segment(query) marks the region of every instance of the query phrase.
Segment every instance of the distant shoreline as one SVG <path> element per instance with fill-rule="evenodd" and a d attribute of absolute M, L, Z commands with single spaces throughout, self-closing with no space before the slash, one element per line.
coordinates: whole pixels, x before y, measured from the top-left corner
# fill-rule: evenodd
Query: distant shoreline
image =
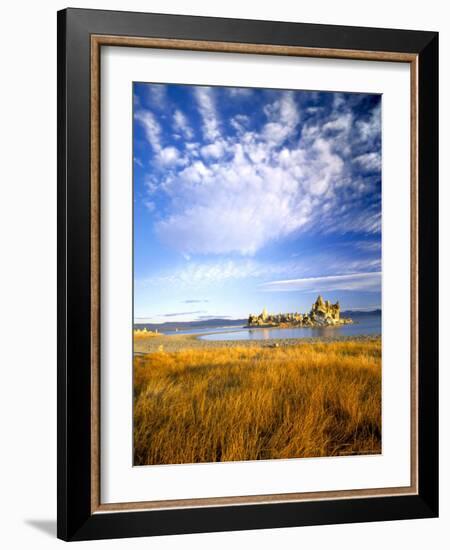
<path fill-rule="evenodd" d="M 174 332 L 178 329 L 179 331 L 210 328 L 213 329 L 223 328 L 225 330 L 232 327 L 247 328 L 248 318 L 222 319 L 213 317 L 204 321 L 184 321 L 176 322 L 170 321 L 162 323 L 155 323 L 145 322 L 133 323 L 134 329 L 141 329 L 146 328 L 152 331 L 157 331 L 161 333 L 170 331 Z M 363 318 L 369 316 L 380 316 L 382 312 L 381 308 L 367 311 L 349 310 L 341 311 L 341 318 L 346 318 L 351 317 L 356 324 L 359 317 Z M 271 328 L 267 327 L 252 326 L 251 328 Z"/>
<path fill-rule="evenodd" d="M 265 329 L 269 328 L 284 329 L 293 329 L 291 328 L 300 329 L 304 329 L 337 328 L 341 328 L 347 324 L 358 324 L 358 321 L 353 321 L 353 319 L 351 323 L 333 324 L 326 325 L 328 324 L 319 325 L 321 324 L 305 325 L 292 323 L 266 324 L 250 325 L 248 324 L 242 327 L 246 329 Z"/>

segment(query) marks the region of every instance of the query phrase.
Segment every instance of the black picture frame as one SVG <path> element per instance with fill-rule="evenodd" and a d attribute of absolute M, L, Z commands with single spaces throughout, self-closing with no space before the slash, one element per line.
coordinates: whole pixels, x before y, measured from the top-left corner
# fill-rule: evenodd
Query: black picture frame
<path fill-rule="evenodd" d="M 199 17 L 78 9 L 68 9 L 58 12 L 58 379 L 58 537 L 65 541 L 268 528 L 437 517 L 438 509 L 438 33 L 429 32 Z M 239 505 L 92 513 L 91 500 L 92 475 L 91 465 L 91 305 L 91 163 L 90 133 L 91 35 L 127 36 L 336 49 L 350 51 L 400 52 L 417 55 L 418 65 L 418 317 L 418 491 L 415 495 Z"/>

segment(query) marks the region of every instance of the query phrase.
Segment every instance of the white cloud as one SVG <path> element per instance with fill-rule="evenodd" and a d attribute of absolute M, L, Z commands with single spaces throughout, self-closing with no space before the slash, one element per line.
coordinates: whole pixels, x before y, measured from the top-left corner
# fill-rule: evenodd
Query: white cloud
<path fill-rule="evenodd" d="M 203 131 L 205 139 L 209 141 L 214 141 L 220 137 L 219 122 L 215 106 L 214 95 L 214 89 L 207 87 L 196 87 L 194 91 L 200 113 L 203 120 Z"/>
<path fill-rule="evenodd" d="M 169 192 L 178 197 L 177 206 L 171 216 L 157 223 L 156 229 L 162 240 L 183 252 L 204 254 L 211 253 L 217 254 L 235 252 L 245 255 L 253 254 L 269 242 L 290 233 L 306 224 L 311 214 L 312 204 L 310 195 L 304 191 L 302 183 L 294 178 L 287 169 L 271 164 L 259 164 L 249 161 L 242 146 L 236 144 L 234 157 L 230 162 L 216 163 L 208 166 L 197 160 L 166 185 Z"/>
<path fill-rule="evenodd" d="M 161 142 L 162 132 L 160 124 L 156 120 L 155 116 L 151 112 L 140 110 L 135 113 L 135 119 L 143 126 L 146 137 L 156 156 L 156 159 L 162 166 L 167 167 L 186 164 L 186 160 L 180 154 L 179 150 L 172 146 L 163 147 Z"/>
<path fill-rule="evenodd" d="M 342 291 L 354 291 L 377 292 L 381 291 L 381 272 L 371 272 L 367 273 L 358 273 L 320 277 L 313 277 L 274 281 L 262 284 L 261 289 L 268 291 L 290 291 L 319 292 L 339 290 Z"/>
<path fill-rule="evenodd" d="M 296 128 L 300 120 L 299 113 L 294 98 L 293 92 L 287 91 L 282 94 L 281 98 L 272 103 L 265 106 L 264 111 L 269 121 L 265 125 L 262 132 L 265 140 L 273 146 L 279 146 L 291 135 Z"/>
<path fill-rule="evenodd" d="M 302 128 L 302 132 L 301 134 L 302 140 L 306 141 L 309 140 L 314 139 L 318 137 L 321 131 L 321 126 L 318 124 L 310 124 L 306 123 Z"/>
<path fill-rule="evenodd" d="M 345 113 L 324 124 L 322 128 L 323 131 L 330 131 L 347 132 L 351 129 L 353 118 L 351 113 Z"/>
<path fill-rule="evenodd" d="M 159 160 L 163 165 L 168 167 L 176 165 L 181 163 L 182 165 L 184 162 L 184 160 L 180 158 L 180 152 L 174 147 L 170 146 L 163 149 L 162 148 L 159 154 Z"/>
<path fill-rule="evenodd" d="M 145 200 L 144 203 L 149 212 L 153 212 L 155 210 L 156 206 L 156 205 L 154 202 L 149 200 Z"/>
<path fill-rule="evenodd" d="M 256 278 L 280 275 L 287 273 L 292 272 L 293 265 L 284 263 L 278 264 L 265 264 L 249 259 L 243 259 L 239 260 L 227 260 L 212 262 L 191 262 L 179 269 L 157 275 L 140 281 L 141 284 L 171 284 L 178 287 L 182 286 L 195 287 L 219 284 L 227 281 L 252 278 Z"/>
<path fill-rule="evenodd" d="M 170 313 L 161 314 L 158 316 L 165 317 L 180 317 L 188 315 L 202 314 L 207 312 L 204 310 L 197 310 L 195 311 L 189 311 Z"/>
<path fill-rule="evenodd" d="M 377 209 L 376 211 L 364 211 L 357 215 L 353 212 L 350 212 L 346 215 L 344 215 L 341 221 L 341 230 L 348 233 L 352 232 L 373 234 L 381 232 L 381 210 Z"/>
<path fill-rule="evenodd" d="M 221 157 L 224 153 L 224 149 L 225 143 L 222 141 L 217 141 L 202 147 L 201 152 L 202 156 L 206 158 L 212 158 L 217 159 Z"/>
<path fill-rule="evenodd" d="M 341 158 L 332 151 L 330 142 L 319 137 L 306 147 L 275 149 L 253 133 L 247 133 L 242 139 L 221 141 L 202 147 L 205 162 L 193 159 L 179 174 L 167 177 L 164 188 L 173 201 L 172 214 L 156 223 L 156 232 L 165 243 L 186 254 L 221 254 L 237 252 L 243 255 L 252 255 L 268 243 L 277 240 L 305 227 L 330 209 L 329 201 L 334 200 L 333 185 L 341 176 L 344 164 Z M 325 227 L 325 219 L 320 223 Z M 226 148 L 227 156 L 222 153 Z"/>
<path fill-rule="evenodd" d="M 162 110 L 166 105 L 167 101 L 167 85 L 161 84 L 153 84 L 148 86 L 149 94 L 149 100 L 152 105 Z"/>
<path fill-rule="evenodd" d="M 323 112 L 323 107 L 307 107 L 306 110 L 307 113 L 309 114 L 313 114 L 320 113 L 322 110 Z"/>
<path fill-rule="evenodd" d="M 145 133 L 148 141 L 151 146 L 155 152 L 159 152 L 161 149 L 161 145 L 160 141 L 161 135 L 161 128 L 159 124 L 156 120 L 153 114 L 148 111 L 139 110 L 135 114 L 135 118 L 144 128 Z"/>
<path fill-rule="evenodd" d="M 241 114 L 239 114 L 230 119 L 230 124 L 234 129 L 235 131 L 239 133 L 243 133 L 244 132 L 246 127 L 250 120 L 248 116 Z"/>
<path fill-rule="evenodd" d="M 201 160 L 196 160 L 189 166 L 180 173 L 180 185 L 187 186 L 192 183 L 201 183 L 203 178 L 207 177 L 212 173 L 205 165 Z M 171 189 L 170 182 L 168 187 Z"/>
<path fill-rule="evenodd" d="M 318 138 L 313 142 L 312 149 L 314 153 L 313 161 L 307 164 L 309 174 L 310 188 L 310 192 L 314 195 L 324 195 L 329 187 L 343 171 L 344 163 L 340 156 L 332 152 L 330 142 L 322 138 Z"/>
<path fill-rule="evenodd" d="M 159 184 L 153 179 L 151 177 L 147 177 L 144 182 L 145 187 L 148 194 L 148 195 L 152 195 L 157 192 L 159 188 Z"/>
<path fill-rule="evenodd" d="M 362 169 L 368 172 L 377 171 L 381 170 L 381 156 L 380 152 L 373 152 L 360 155 L 354 159 L 354 162 L 358 164 Z"/>
<path fill-rule="evenodd" d="M 227 88 L 226 91 L 229 96 L 233 98 L 247 98 L 252 97 L 253 93 L 252 89 L 248 88 L 237 88 L 233 87 L 231 88 Z"/>
<path fill-rule="evenodd" d="M 367 121 L 358 121 L 357 126 L 360 136 L 363 141 L 369 142 L 376 138 L 379 138 L 381 135 L 381 103 L 372 110 L 371 115 Z"/>
<path fill-rule="evenodd" d="M 177 109 L 174 113 L 173 118 L 173 125 L 175 130 L 181 132 L 187 139 L 191 140 L 194 136 L 193 130 L 190 126 L 186 117 L 182 111 Z"/>
<path fill-rule="evenodd" d="M 376 240 L 378 241 L 358 241 L 351 244 L 358 249 L 369 252 L 379 252 L 381 249 L 381 241 Z"/>
<path fill-rule="evenodd" d="M 333 108 L 338 110 L 341 107 L 345 104 L 345 100 L 343 94 L 339 93 L 336 93 L 334 96 L 333 101 Z"/>

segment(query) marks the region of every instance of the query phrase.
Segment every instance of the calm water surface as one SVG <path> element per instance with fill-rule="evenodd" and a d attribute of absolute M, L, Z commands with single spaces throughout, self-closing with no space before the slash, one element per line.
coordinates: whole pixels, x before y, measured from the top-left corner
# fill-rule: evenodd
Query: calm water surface
<path fill-rule="evenodd" d="M 163 334 L 168 335 L 181 335 L 198 334 L 221 333 L 225 333 L 229 331 L 238 331 L 242 329 L 242 325 L 235 325 L 237 326 L 217 327 L 208 327 L 190 328 L 182 329 L 175 331 L 176 330 L 159 331 Z"/>
<path fill-rule="evenodd" d="M 354 324 L 337 327 L 303 328 L 237 328 L 215 329 L 215 333 L 210 329 L 204 329 L 209 334 L 205 334 L 199 338 L 207 341 L 227 340 L 257 340 L 274 339 L 301 338 L 317 338 L 346 336 L 375 335 L 381 334 L 381 315 L 372 315 L 355 320 Z M 190 333 L 201 334 L 202 330 L 192 330 Z"/>

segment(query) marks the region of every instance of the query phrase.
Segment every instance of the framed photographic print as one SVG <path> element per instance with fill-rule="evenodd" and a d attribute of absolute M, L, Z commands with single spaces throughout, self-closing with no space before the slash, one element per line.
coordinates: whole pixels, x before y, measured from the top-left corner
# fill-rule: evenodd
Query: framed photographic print
<path fill-rule="evenodd" d="M 380 29 L 73 9 L 58 12 L 58 263 L 59 267 L 58 432 L 58 537 L 75 540 L 433 517 L 438 515 L 437 269 L 438 121 L 438 35 L 433 32 Z"/>

